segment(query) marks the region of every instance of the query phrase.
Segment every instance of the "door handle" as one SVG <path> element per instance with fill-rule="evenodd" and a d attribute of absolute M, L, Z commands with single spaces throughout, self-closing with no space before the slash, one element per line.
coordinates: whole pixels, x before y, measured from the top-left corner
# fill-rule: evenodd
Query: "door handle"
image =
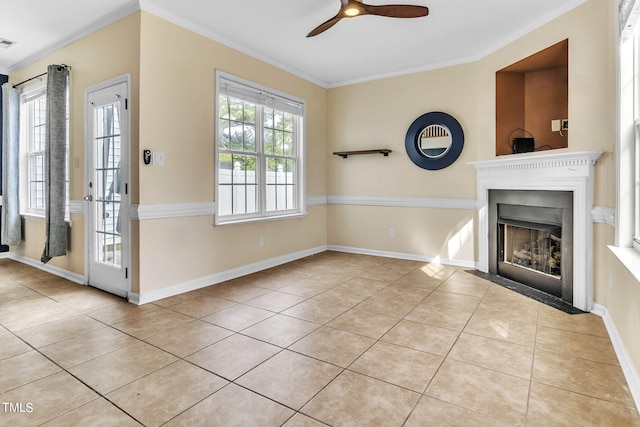
<path fill-rule="evenodd" d="M 89 196 L 85 196 L 84 195 L 83 200 L 88 201 L 92 201 L 93 197 L 92 199 L 92 195 L 87 195 Z"/>

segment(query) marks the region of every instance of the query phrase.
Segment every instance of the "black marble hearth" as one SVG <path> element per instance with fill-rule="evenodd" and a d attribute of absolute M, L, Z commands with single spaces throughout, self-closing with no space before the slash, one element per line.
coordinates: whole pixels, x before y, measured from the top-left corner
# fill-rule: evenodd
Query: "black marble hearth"
<path fill-rule="evenodd" d="M 586 312 L 579 309 L 557 297 L 546 293 L 539 290 L 515 281 L 490 273 L 486 273 L 476 270 L 465 270 L 469 273 L 490 281 L 493 283 L 528 297 L 569 314 L 584 314 Z"/>

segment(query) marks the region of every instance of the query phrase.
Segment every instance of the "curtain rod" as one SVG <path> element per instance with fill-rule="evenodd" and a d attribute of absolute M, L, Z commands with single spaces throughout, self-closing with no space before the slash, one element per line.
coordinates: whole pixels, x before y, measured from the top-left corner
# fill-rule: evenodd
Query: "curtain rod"
<path fill-rule="evenodd" d="M 44 76 L 48 74 L 48 72 L 46 72 L 41 74 L 40 74 L 25 80 L 21 82 L 14 85 L 13 84 L 13 88 L 15 88 L 21 85 L 26 83 Z M 71 67 L 65 64 L 61 64 L 60 67 L 62 68 L 66 68 L 71 69 Z"/>

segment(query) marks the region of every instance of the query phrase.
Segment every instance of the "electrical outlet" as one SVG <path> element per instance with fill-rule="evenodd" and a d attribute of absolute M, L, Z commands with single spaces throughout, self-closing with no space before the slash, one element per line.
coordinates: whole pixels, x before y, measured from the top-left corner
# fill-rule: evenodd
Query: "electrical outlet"
<path fill-rule="evenodd" d="M 395 236 L 395 229 L 391 228 L 389 230 L 389 236 L 390 238 L 394 238 Z"/>
<path fill-rule="evenodd" d="M 258 241 L 259 247 L 264 247 L 265 241 L 264 237 L 260 236 Z"/>
<path fill-rule="evenodd" d="M 561 124 L 561 129 L 564 130 L 568 130 L 569 128 L 568 119 L 562 119 Z"/>

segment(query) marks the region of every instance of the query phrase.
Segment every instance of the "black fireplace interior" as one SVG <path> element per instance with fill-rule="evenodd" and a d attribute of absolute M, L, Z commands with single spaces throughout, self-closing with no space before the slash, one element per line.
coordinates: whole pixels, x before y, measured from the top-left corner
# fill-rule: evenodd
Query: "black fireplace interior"
<path fill-rule="evenodd" d="M 573 257 L 573 193 L 564 191 L 490 190 L 489 195 L 489 221 L 490 227 L 489 272 L 498 276 L 509 279 L 556 297 L 569 304 L 573 301 L 572 261 Z"/>

